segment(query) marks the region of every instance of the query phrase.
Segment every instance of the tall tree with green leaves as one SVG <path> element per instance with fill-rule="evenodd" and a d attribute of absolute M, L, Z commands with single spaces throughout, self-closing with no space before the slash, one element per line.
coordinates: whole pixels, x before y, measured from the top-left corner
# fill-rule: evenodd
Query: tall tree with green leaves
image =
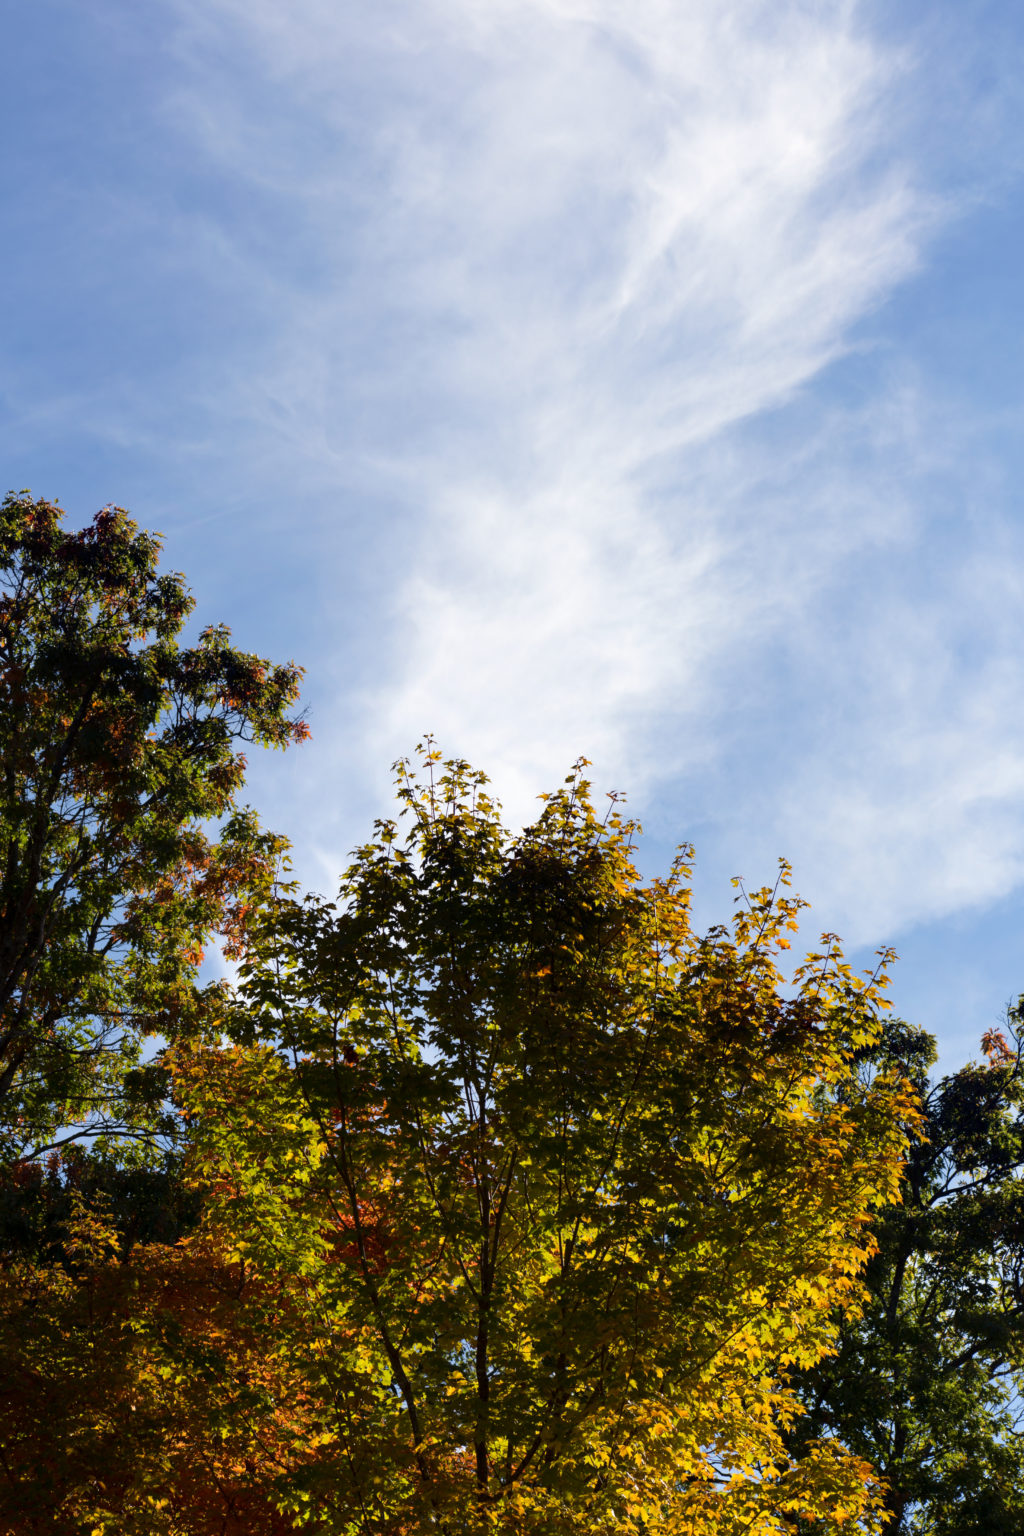
<path fill-rule="evenodd" d="M 380 822 L 348 872 L 339 903 L 283 898 L 249 934 L 231 1045 L 177 1050 L 177 1094 L 188 1118 L 195 1176 L 207 1199 L 206 1231 L 240 1267 L 291 1297 L 275 1318 L 274 1345 L 305 1378 L 318 1454 L 275 1488 L 297 1521 L 348 1536 L 598 1533 L 644 1536 L 778 1533 L 813 1515 L 816 1531 L 872 1530 L 876 1491 L 870 1467 L 827 1436 L 791 1458 L 782 1439 L 798 1407 L 787 1374 L 814 1362 L 836 1337 L 836 1311 L 857 1300 L 861 1268 L 872 1247 L 867 1215 L 895 1196 L 914 1100 L 898 1072 L 858 1080 L 851 1059 L 879 1037 L 882 977 L 853 975 L 832 938 L 785 977 L 781 968 L 800 905 L 780 883 L 740 898 L 733 927 L 698 936 L 690 926 L 686 851 L 664 878 L 642 883 L 632 860 L 636 828 L 614 806 L 599 820 L 578 769 L 523 833 L 508 831 L 480 773 L 428 749 L 426 782 L 399 764 L 402 822 Z"/>
<path fill-rule="evenodd" d="M 839 1353 L 820 1362 L 801 1379 L 800 1394 L 807 1412 L 794 1426 L 792 1445 L 834 1434 L 876 1467 L 887 1483 L 885 1532 L 893 1536 L 1018 1536 L 1024 1529 L 1024 1078 L 1021 1060 L 1021 1005 L 1011 1012 L 1009 1032 L 989 1031 L 982 1041 L 987 1064 L 970 1064 L 934 1083 L 928 1080 L 936 1045 L 928 1033 L 894 1020 L 858 1061 L 864 1082 L 876 1071 L 897 1069 L 916 1084 L 924 1116 L 902 1180 L 902 1201 L 881 1211 L 875 1224 L 880 1247 L 867 1268 L 869 1292 L 864 1312 L 841 1320 Z"/>
<path fill-rule="evenodd" d="M 60 507 L 24 493 L 8 495 L 0 507 L 0 1163 L 31 1157 L 70 1135 L 148 1135 L 158 1119 L 165 1085 L 158 1070 L 141 1065 L 141 1041 L 159 1031 L 173 1036 L 195 1005 L 197 973 L 206 936 L 218 928 L 236 942 L 251 894 L 265 884 L 282 848 L 237 801 L 245 766 L 242 743 L 282 746 L 305 735 L 306 727 L 291 714 L 301 670 L 233 649 L 226 627 L 206 628 L 192 647 L 179 642 L 193 603 L 180 574 L 158 571 L 159 541 L 118 508 L 106 508 L 80 531 L 65 530 Z"/>

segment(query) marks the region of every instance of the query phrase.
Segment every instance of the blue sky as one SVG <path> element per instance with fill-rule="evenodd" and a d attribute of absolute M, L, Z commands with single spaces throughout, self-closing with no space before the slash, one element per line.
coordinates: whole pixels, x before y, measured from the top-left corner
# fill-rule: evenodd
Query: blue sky
<path fill-rule="evenodd" d="M 881 942 L 901 952 L 893 998 L 902 1012 L 937 1031 L 952 1065 L 1024 986 L 1024 519 L 1021 508 L 1024 300 L 1023 15 L 1012 5 L 936 1 L 893 7 L 822 0 L 267 0 L 9 0 L 4 7 L 0 414 L 5 483 L 61 499 L 75 522 L 112 500 L 166 535 L 167 563 L 188 573 L 204 620 L 226 619 L 243 645 L 306 664 L 312 745 L 252 766 L 252 798 L 293 839 L 302 879 L 325 889 L 388 800 L 388 764 L 427 731 L 489 771 L 514 817 L 585 753 L 600 787 L 624 789 L 646 828 L 649 869 L 683 838 L 698 846 L 698 911 L 709 921 L 728 909 L 730 874 L 767 879 L 784 853 L 813 908 L 810 927 L 839 930 L 864 958 Z"/>

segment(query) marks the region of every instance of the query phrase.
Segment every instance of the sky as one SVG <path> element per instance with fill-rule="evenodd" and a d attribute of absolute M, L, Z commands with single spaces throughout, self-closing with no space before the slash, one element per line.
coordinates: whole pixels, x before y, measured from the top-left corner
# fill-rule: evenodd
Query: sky
<path fill-rule="evenodd" d="M 729 913 L 732 874 L 760 885 L 785 855 L 811 908 L 805 932 L 839 931 L 860 965 L 882 944 L 899 952 L 892 995 L 898 1012 L 938 1034 L 944 1065 L 957 1066 L 1024 987 L 1024 357 L 1024 11 L 1000 0 L 931 0 L 894 7 L 840 0 L 133 0 L 0 0 L 6 79 L 0 98 L 0 452 L 7 486 L 60 500 L 74 526 L 111 501 L 164 535 L 166 564 L 188 575 L 200 623 L 226 621 L 243 647 L 305 665 L 310 745 L 251 763 L 250 796 L 269 824 L 291 836 L 302 883 L 326 891 L 390 800 L 390 764 L 427 734 L 488 772 L 513 821 L 522 823 L 582 754 L 598 790 L 622 791 L 646 830 L 640 861 L 653 874 L 682 840 L 697 845 L 696 912 L 707 923 Z"/>

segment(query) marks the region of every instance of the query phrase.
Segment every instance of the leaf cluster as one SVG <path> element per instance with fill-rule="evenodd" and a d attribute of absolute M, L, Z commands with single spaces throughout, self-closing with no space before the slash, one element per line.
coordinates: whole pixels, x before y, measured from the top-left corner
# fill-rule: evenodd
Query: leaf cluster
<path fill-rule="evenodd" d="M 34 1155 L 72 1135 L 152 1137 L 158 1115 L 143 1065 L 142 1042 L 159 1030 L 171 1036 L 202 1012 L 195 984 L 206 937 L 218 928 L 237 944 L 248 905 L 270 878 L 283 846 L 235 803 L 246 764 L 238 744 L 284 745 L 305 735 L 305 724 L 289 715 L 301 672 L 234 649 L 224 627 L 207 628 L 191 648 L 178 640 L 193 605 L 181 575 L 158 571 L 159 542 L 117 508 L 107 508 L 79 531 L 64 530 L 60 507 L 24 494 L 7 496 L 0 507 L 0 1162 Z"/>
<path fill-rule="evenodd" d="M 807 1373 L 800 1391 L 808 1410 L 796 1436 L 834 1433 L 875 1465 L 887 1483 L 887 1532 L 963 1536 L 1024 1531 L 1024 1480 L 1019 1417 L 1024 1368 L 1024 1104 L 1019 1005 L 1011 1012 L 1007 1034 L 994 1030 L 985 1037 L 986 1063 L 966 1066 L 934 1083 L 929 1081 L 935 1042 L 925 1033 L 895 1020 L 860 1062 L 864 1074 L 898 1065 L 919 1090 L 923 1118 L 902 1178 L 901 1203 L 881 1210 L 876 1222 L 879 1249 L 867 1267 L 868 1299 L 861 1315 L 841 1322 L 839 1352 Z"/>

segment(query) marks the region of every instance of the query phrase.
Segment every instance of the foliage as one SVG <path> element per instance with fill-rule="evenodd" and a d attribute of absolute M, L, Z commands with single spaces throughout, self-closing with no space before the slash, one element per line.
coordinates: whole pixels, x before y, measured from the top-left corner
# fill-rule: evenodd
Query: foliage
<path fill-rule="evenodd" d="M 91 1202 L 75 1197 L 62 1233 L 60 1262 L 16 1257 L 0 1269 L 0 1528 L 12 1536 L 281 1536 L 295 1528 L 272 1494 L 282 1464 L 296 1474 L 316 1449 L 315 1422 L 307 1411 L 303 1385 L 275 1346 L 277 1316 L 287 1300 L 223 1257 L 207 1239 L 132 1245 L 116 1230 L 94 1190 Z"/>
<path fill-rule="evenodd" d="M 934 1041 L 924 1032 L 895 1021 L 862 1059 L 863 1072 L 896 1067 L 917 1084 L 923 1108 L 922 1138 L 911 1148 L 900 1204 L 884 1209 L 876 1225 L 880 1248 L 867 1269 L 869 1300 L 862 1317 L 842 1321 L 840 1351 L 807 1373 L 800 1392 L 809 1411 L 796 1427 L 795 1439 L 833 1433 L 874 1464 L 889 1485 L 886 1530 L 893 1536 L 975 1536 L 1024 1534 L 1024 1471 L 1019 1416 L 1024 1377 L 1024 1075 L 1021 1070 L 1021 1005 L 1010 1016 L 1010 1037 L 993 1030 L 983 1039 L 987 1065 L 970 1064 L 930 1086 L 927 1073 L 935 1058 Z"/>
<path fill-rule="evenodd" d="M 685 849 L 666 877 L 642 885 L 632 861 L 635 828 L 613 807 L 598 821 L 579 768 L 521 835 L 506 831 L 481 775 L 428 749 L 426 785 L 398 765 L 404 827 L 385 821 L 355 857 L 338 902 L 281 900 L 249 934 L 230 1048 L 180 1046 L 174 1061 L 212 1242 L 294 1302 L 276 1326 L 324 1424 L 317 1462 L 277 1487 L 296 1517 L 335 1533 L 629 1533 L 778 1532 L 806 1515 L 819 1532 L 870 1528 L 877 1492 L 869 1467 L 826 1436 L 790 1459 L 782 1438 L 798 1408 L 787 1374 L 814 1363 L 835 1337 L 835 1311 L 857 1303 L 861 1266 L 873 1248 L 868 1213 L 895 1197 L 913 1098 L 897 1072 L 859 1080 L 850 1059 L 877 1039 L 883 976 L 854 977 L 831 936 L 785 979 L 779 967 L 801 904 L 779 883 L 739 900 L 733 926 L 699 937 L 691 930 Z"/>
<path fill-rule="evenodd" d="M 193 1231 L 198 1222 L 201 1206 L 197 1192 L 188 1187 L 182 1176 L 182 1153 L 172 1145 L 144 1161 L 122 1158 L 114 1145 L 107 1156 L 73 1141 L 59 1152 L 49 1152 L 44 1159 L 16 1163 L 0 1171 L 0 1264 L 7 1269 L 21 1260 L 44 1266 L 70 1263 L 66 1245 L 69 1225 L 81 1210 L 103 1210 L 105 1224 L 117 1240 L 118 1251 L 128 1256 L 138 1244 L 173 1244 Z"/>
<path fill-rule="evenodd" d="M 225 627 L 207 628 L 191 648 L 178 643 L 193 602 L 180 575 L 157 572 L 159 542 L 118 509 L 105 509 L 79 532 L 64 531 L 60 508 L 25 494 L 8 496 L 0 507 L 0 1162 L 30 1157 L 71 1135 L 146 1134 L 158 1123 L 167 1080 L 159 1068 L 142 1064 L 140 1041 L 159 1030 L 173 1036 L 197 1004 L 196 979 L 206 935 L 216 928 L 237 944 L 251 893 L 266 884 L 282 845 L 235 803 L 246 763 L 235 744 L 253 742 L 279 746 L 304 736 L 306 727 L 286 714 L 296 696 L 300 671 L 233 649 Z"/>

